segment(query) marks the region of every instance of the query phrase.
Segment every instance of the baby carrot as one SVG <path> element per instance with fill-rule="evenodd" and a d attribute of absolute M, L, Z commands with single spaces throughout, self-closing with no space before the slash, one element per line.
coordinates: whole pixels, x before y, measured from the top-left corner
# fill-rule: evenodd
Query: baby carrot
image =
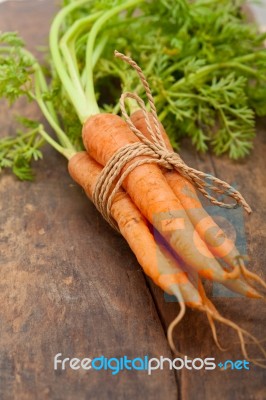
<path fill-rule="evenodd" d="M 224 271 L 196 232 L 183 207 L 167 183 L 160 169 L 157 165 L 145 163 L 135 168 L 124 180 L 123 185 L 133 201 L 142 213 L 156 228 L 168 242 L 171 246 L 184 261 L 205 278 L 222 282 L 236 276 L 228 272 Z M 105 165 L 112 156 L 120 149 L 126 145 L 138 142 L 137 138 L 131 131 L 125 122 L 119 116 L 108 114 L 99 114 L 89 118 L 83 126 L 83 140 L 85 147 L 91 156 L 101 165 Z M 143 157 L 139 156 L 137 160 L 143 160 Z M 129 166 L 133 162 L 129 162 L 125 167 Z"/>
<path fill-rule="evenodd" d="M 265 282 L 257 275 L 247 270 L 241 258 L 240 254 L 232 240 L 230 240 L 219 226 L 215 222 L 202 206 L 194 187 L 188 180 L 176 171 L 164 170 L 163 173 L 169 185 L 183 206 L 188 216 L 202 240 L 206 243 L 208 247 L 214 256 L 222 258 L 230 267 L 234 268 L 239 261 L 243 277 L 256 281 L 265 287 Z M 224 285 L 233 290 L 250 297 L 262 298 L 256 291 L 242 280 L 232 281 L 227 280 Z M 151 139 L 150 134 L 148 130 L 143 111 L 138 109 L 131 115 L 131 119 L 135 126 L 149 139 Z M 168 150 L 173 151 L 169 138 L 161 123 L 160 128 L 164 140 Z M 154 125 L 152 116 L 149 112 L 149 118 L 152 128 Z"/>
<path fill-rule="evenodd" d="M 170 294 L 175 294 L 178 286 L 186 304 L 194 308 L 199 308 L 202 304 L 201 297 L 194 285 L 190 282 L 186 273 L 182 270 L 178 264 L 165 249 L 157 244 L 147 225 L 147 222 L 126 193 L 121 189 L 114 198 L 111 209 L 111 213 L 118 226 L 121 233 L 127 241 L 144 271 L 157 285 Z M 70 159 L 68 167 L 71 177 L 82 187 L 89 198 L 92 199 L 92 194 L 98 178 L 103 168 L 96 162 L 85 152 L 81 152 L 76 154 Z"/>
<path fill-rule="evenodd" d="M 217 320 L 231 327 L 236 330 L 240 338 L 243 353 L 248 357 L 245 346 L 243 335 L 247 335 L 261 348 L 257 340 L 251 335 L 220 315 L 213 304 L 207 297 L 200 281 L 197 287 L 192 284 L 177 262 L 167 251 L 164 247 L 157 244 L 147 225 L 147 222 L 128 195 L 121 189 L 114 197 L 111 209 L 111 213 L 119 228 L 121 233 L 125 238 L 136 256 L 145 273 L 161 288 L 171 294 L 175 295 L 180 304 L 180 310 L 177 316 L 168 327 L 167 335 L 170 346 L 175 353 L 176 351 L 173 338 L 173 330 L 184 315 L 185 311 L 185 305 L 206 312 L 211 327 L 214 340 L 218 347 L 223 350 L 219 343 L 216 332 L 216 328 L 213 321 Z M 101 172 L 102 167 L 96 162 L 85 152 L 81 152 L 75 154 L 69 161 L 68 168 L 71 176 L 85 191 L 88 197 L 91 199 L 97 181 Z"/>

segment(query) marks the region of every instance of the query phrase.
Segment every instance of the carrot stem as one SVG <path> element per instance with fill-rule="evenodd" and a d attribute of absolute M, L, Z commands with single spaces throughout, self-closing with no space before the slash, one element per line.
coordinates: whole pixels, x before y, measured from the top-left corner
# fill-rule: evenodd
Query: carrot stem
<path fill-rule="evenodd" d="M 86 96 L 90 99 L 91 104 L 90 105 L 90 110 L 87 114 L 87 118 L 82 121 L 83 122 L 90 116 L 99 113 L 93 82 L 93 51 L 97 35 L 104 24 L 112 17 L 121 12 L 142 2 L 144 0 L 131 0 L 116 7 L 105 13 L 99 18 L 97 20 L 94 24 L 88 36 L 86 51 L 86 56 L 85 75 L 87 78 L 87 83 L 85 89 Z"/>
<path fill-rule="evenodd" d="M 76 111 L 79 118 L 82 122 L 86 120 L 87 112 L 89 105 L 84 92 L 75 86 L 72 81 L 66 69 L 66 67 L 60 52 L 59 45 L 59 37 L 60 27 L 65 17 L 71 12 L 83 4 L 87 3 L 87 0 L 79 0 L 74 3 L 72 3 L 62 9 L 56 16 L 51 26 L 50 33 L 50 49 L 54 63 L 57 73 L 60 78 L 69 97 Z"/>

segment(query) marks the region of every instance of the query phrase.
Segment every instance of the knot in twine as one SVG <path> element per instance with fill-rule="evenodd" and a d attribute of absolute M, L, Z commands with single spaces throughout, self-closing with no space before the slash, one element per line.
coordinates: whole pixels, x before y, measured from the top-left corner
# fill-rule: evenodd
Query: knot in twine
<path fill-rule="evenodd" d="M 242 205 L 247 212 L 251 214 L 251 209 L 241 194 L 234 188 L 224 181 L 219 179 L 214 176 L 195 169 L 188 166 L 177 153 L 168 150 L 164 141 L 161 131 L 156 109 L 149 85 L 140 67 L 129 57 L 119 52 L 115 51 L 115 56 L 123 60 L 135 69 L 142 83 L 146 93 L 150 107 L 154 128 L 151 125 L 148 113 L 144 102 L 137 94 L 128 92 L 123 93 L 120 98 L 120 106 L 122 114 L 131 130 L 140 141 L 125 146 L 118 150 L 111 158 L 103 169 L 96 183 L 93 195 L 93 202 L 104 217 L 114 229 L 119 230 L 115 221 L 111 216 L 111 208 L 114 197 L 119 191 L 125 178 L 137 167 L 144 164 L 157 164 L 167 169 L 175 170 L 189 181 L 213 204 L 217 206 L 229 209 L 235 209 Z M 136 127 L 133 123 L 128 114 L 125 107 L 125 99 L 130 98 L 135 100 L 143 112 L 148 131 L 152 140 L 147 139 Z M 231 204 L 220 201 L 209 193 L 209 191 L 225 195 L 234 199 L 235 203 Z M 132 162 L 121 175 L 121 171 L 129 161 L 133 161 Z M 139 160 L 139 156 L 144 157 Z M 136 161 L 133 160 L 138 157 Z"/>

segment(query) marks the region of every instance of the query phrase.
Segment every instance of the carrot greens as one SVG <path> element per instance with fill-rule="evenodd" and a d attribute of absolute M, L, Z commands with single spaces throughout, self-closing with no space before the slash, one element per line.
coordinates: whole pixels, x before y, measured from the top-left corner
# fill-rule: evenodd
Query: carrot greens
<path fill-rule="evenodd" d="M 11 104 L 22 96 L 38 103 L 45 117 L 57 135 L 57 142 L 45 133 L 42 124 L 37 123 L 29 127 L 27 122 L 24 132 L 19 129 L 15 136 L 0 139 L 0 169 L 11 168 L 20 179 L 32 179 L 31 161 L 42 158 L 41 147 L 46 140 L 66 157 L 83 148 L 81 137 L 81 126 L 88 117 L 101 111 L 119 113 L 118 101 L 122 90 L 136 91 L 141 95 L 143 90 L 133 70 L 129 69 L 112 55 L 115 49 L 133 56 L 144 72 L 152 87 L 159 116 L 165 127 L 175 150 L 181 145 L 183 137 L 188 136 L 198 151 L 212 150 L 217 155 L 225 153 L 234 160 L 246 156 L 252 148 L 255 134 L 255 115 L 266 115 L 266 52 L 262 45 L 266 35 L 259 33 L 257 27 L 247 22 L 242 7 L 244 1 L 214 0 L 198 0 L 191 2 L 187 0 L 153 1 L 133 0 L 129 1 L 113 0 L 90 1 L 86 0 L 64 0 L 51 26 L 48 63 L 43 68 L 32 54 L 27 51 L 21 38 L 14 32 L 2 33 L 0 37 L 0 97 L 6 98 Z"/>

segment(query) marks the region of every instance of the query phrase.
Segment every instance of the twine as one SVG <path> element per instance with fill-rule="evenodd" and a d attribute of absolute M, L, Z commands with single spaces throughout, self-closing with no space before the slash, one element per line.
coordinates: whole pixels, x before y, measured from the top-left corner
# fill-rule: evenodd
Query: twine
<path fill-rule="evenodd" d="M 205 173 L 190 167 L 185 163 L 177 153 L 168 150 L 161 133 L 159 120 L 157 114 L 156 109 L 149 85 L 140 67 L 129 57 L 119 52 L 115 51 L 115 56 L 121 59 L 130 65 L 137 72 L 145 90 L 151 110 L 152 119 L 154 124 L 154 129 L 152 128 L 144 102 L 137 94 L 128 92 L 123 93 L 120 98 L 120 107 L 125 120 L 132 131 L 140 141 L 125 146 L 118 150 L 111 158 L 103 169 L 97 181 L 93 195 L 93 200 L 96 206 L 103 216 L 114 229 L 118 230 L 117 224 L 111 216 L 111 207 L 114 197 L 118 192 L 125 178 L 137 167 L 144 164 L 157 164 L 168 169 L 174 169 L 193 184 L 211 203 L 217 206 L 229 209 L 235 209 L 242 205 L 246 212 L 250 214 L 252 210 L 238 190 L 227 183 L 210 174 Z M 125 99 L 130 98 L 135 100 L 143 112 L 148 131 L 152 140 L 147 139 L 136 127 L 131 120 L 125 108 Z M 206 191 L 208 190 L 228 196 L 235 200 L 234 204 L 223 203 Z M 121 175 L 121 172 L 125 165 L 135 159 Z M 140 156 L 145 157 L 140 159 L 135 158 Z"/>

